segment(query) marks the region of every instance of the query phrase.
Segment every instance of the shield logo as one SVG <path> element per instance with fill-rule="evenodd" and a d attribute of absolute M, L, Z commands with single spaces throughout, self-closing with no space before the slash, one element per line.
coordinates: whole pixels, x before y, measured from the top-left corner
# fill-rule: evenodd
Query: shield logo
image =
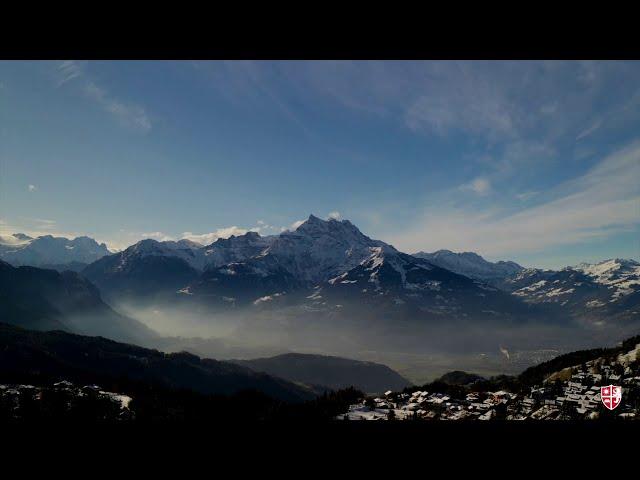
<path fill-rule="evenodd" d="M 621 402 L 622 390 L 620 386 L 609 385 L 601 387 L 601 400 L 603 404 L 606 408 L 610 410 L 614 410 Z"/>

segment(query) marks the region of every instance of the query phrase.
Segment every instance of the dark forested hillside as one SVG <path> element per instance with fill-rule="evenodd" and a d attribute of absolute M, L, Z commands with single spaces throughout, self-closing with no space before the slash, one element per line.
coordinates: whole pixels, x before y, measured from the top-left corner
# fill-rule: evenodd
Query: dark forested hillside
<path fill-rule="evenodd" d="M 126 342 L 145 343 L 156 337 L 155 333 L 141 323 L 116 312 L 103 301 L 97 288 L 91 283 L 75 272 L 69 271 L 61 272 L 33 267 L 14 267 L 0 260 L 0 321 L 30 329 L 43 330 L 59 329 L 89 335 L 100 335 Z"/>
<path fill-rule="evenodd" d="M 618 346 L 611 348 L 600 348 L 576 351 L 561 355 L 548 361 L 527 369 L 518 376 L 519 381 L 526 385 L 531 385 L 542 382 L 545 378 L 554 373 L 565 368 L 575 366 L 595 359 L 601 357 L 609 357 L 633 349 L 636 344 L 640 343 L 640 335 L 626 339 Z"/>
<path fill-rule="evenodd" d="M 248 360 L 234 360 L 234 362 L 248 367 L 257 371 L 261 371 L 287 379 L 291 381 L 337 389 L 346 388 L 352 386 L 368 393 L 379 393 L 389 390 L 401 390 L 410 385 L 409 381 L 393 370 L 385 365 L 372 362 L 366 362 L 331 356 L 290 353 L 268 358 L 263 358 Z"/>
<path fill-rule="evenodd" d="M 32 382 L 40 378 L 47 380 L 68 380 L 81 383 L 112 383 L 118 379 L 151 383 L 174 389 L 186 389 L 206 394 L 231 394 L 245 390 L 255 390 L 281 400 L 295 402 L 314 398 L 312 393 L 289 382 L 230 363 L 201 358 L 187 353 L 166 354 L 158 351 L 112 341 L 104 338 L 75 335 L 60 331 L 42 332 L 26 330 L 0 323 L 0 382 L 24 382 L 27 375 Z"/>

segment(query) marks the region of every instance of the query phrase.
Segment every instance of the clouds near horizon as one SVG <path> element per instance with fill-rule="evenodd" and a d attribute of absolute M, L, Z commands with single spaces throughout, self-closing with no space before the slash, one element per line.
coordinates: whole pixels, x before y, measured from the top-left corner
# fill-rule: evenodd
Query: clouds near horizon
<path fill-rule="evenodd" d="M 546 192 L 546 200 L 514 212 L 499 208 L 479 209 L 470 204 L 455 208 L 449 207 L 427 208 L 421 217 L 403 232 L 389 234 L 390 241 L 399 248 L 412 252 L 445 248 L 460 251 L 478 251 L 484 254 L 505 256 L 526 252 L 535 252 L 558 245 L 569 245 L 607 237 L 614 234 L 632 229 L 640 225 L 640 141 L 636 141 L 604 158 L 583 175 L 565 182 Z"/>

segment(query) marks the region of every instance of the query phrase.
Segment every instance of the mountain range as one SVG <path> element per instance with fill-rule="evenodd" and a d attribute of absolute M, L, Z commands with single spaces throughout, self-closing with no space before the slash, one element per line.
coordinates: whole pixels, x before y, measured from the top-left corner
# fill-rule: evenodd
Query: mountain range
<path fill-rule="evenodd" d="M 207 246 L 190 245 L 144 240 L 121 252 L 101 258 L 83 270 L 82 274 L 100 288 L 106 298 L 117 303 L 134 299 L 138 300 L 177 302 L 187 305 L 203 305 L 219 309 L 242 308 L 259 309 L 295 306 L 303 310 L 339 315 L 353 307 L 379 313 L 384 311 L 392 315 L 410 315 L 426 318 L 467 318 L 471 316 L 493 318 L 497 315 L 514 320 L 533 315 L 535 308 L 483 281 L 467 277 L 438 266 L 424 259 L 406 254 L 381 241 L 372 239 L 363 234 L 348 220 L 322 220 L 312 215 L 294 231 L 287 231 L 277 236 L 263 237 L 254 232 L 219 240 Z"/>
<path fill-rule="evenodd" d="M 185 240 L 174 242 L 141 241 L 121 252 L 104 256 L 82 270 L 82 274 L 97 286 L 108 300 L 116 302 L 128 301 L 167 302 L 223 310 L 243 308 L 254 309 L 297 308 L 305 315 L 312 312 L 339 316 L 365 312 L 369 315 L 434 320 L 451 320 L 482 319 L 515 322 L 544 319 L 563 319 L 583 316 L 597 323 L 602 316 L 636 319 L 638 300 L 638 263 L 632 260 L 609 260 L 599 264 L 570 267 L 558 271 L 527 269 L 511 261 L 490 262 L 473 252 L 455 253 L 447 250 L 409 255 L 381 241 L 369 238 L 348 220 L 323 220 L 312 215 L 296 229 L 265 238 L 254 232 L 219 240 L 205 246 Z M 548 277 L 552 277 L 546 288 L 539 288 Z"/>
<path fill-rule="evenodd" d="M 640 319 L 640 263 L 633 260 L 611 259 L 595 264 L 582 264 L 557 271 L 531 269 L 523 270 L 517 275 L 507 280 L 505 285 L 511 289 L 513 295 L 522 298 L 526 303 L 535 304 L 552 305 L 560 308 L 575 317 L 587 321 L 591 320 L 597 323 L 626 322 Z"/>
<path fill-rule="evenodd" d="M 479 255 L 473 252 L 469 252 L 455 253 L 449 250 L 439 250 L 433 253 L 419 252 L 415 253 L 414 256 L 425 259 L 433 264 L 471 278 L 490 282 L 495 281 L 499 282 L 505 279 L 513 276 L 525 269 L 513 261 L 499 261 L 494 263 L 486 260 Z"/>
<path fill-rule="evenodd" d="M 308 343 L 324 337 L 324 344 L 341 344 L 340 353 L 352 351 L 355 337 L 359 349 L 374 348 L 364 337 L 375 338 L 376 348 L 386 341 L 389 348 L 410 343 L 418 347 L 426 341 L 436 342 L 435 329 L 470 333 L 469 326 L 480 328 L 488 343 L 495 342 L 488 325 L 498 328 L 526 325 L 610 327 L 616 324 L 630 330 L 640 318 L 640 264 L 633 260 L 614 259 L 594 264 L 583 264 L 558 270 L 527 269 L 511 261 L 489 262 L 473 252 L 455 253 L 447 250 L 409 255 L 384 242 L 366 236 L 348 220 L 324 220 L 312 215 L 294 230 L 267 237 L 251 232 L 202 245 L 188 240 L 159 242 L 147 238 L 118 253 L 106 253 L 102 245 L 90 255 L 99 256 L 74 277 L 63 271 L 56 282 L 78 284 L 87 291 L 95 286 L 93 298 L 120 311 L 120 305 L 133 305 L 159 311 L 168 306 L 179 309 L 174 322 L 178 331 L 185 312 L 202 312 L 203 323 L 212 318 L 226 318 L 238 333 L 261 341 L 270 335 L 280 335 L 282 341 L 300 341 L 294 349 L 317 347 Z M 39 244 L 64 242 L 49 236 L 33 239 L 18 234 L 2 248 L 5 255 L 36 251 Z M 54 249 L 51 257 L 41 255 L 37 261 L 45 266 L 63 260 Z M 52 314 L 56 307 L 49 300 L 48 313 L 30 316 L 61 321 L 64 316 Z M 74 250 L 81 245 L 96 247 L 97 243 L 82 237 L 74 240 Z M 87 261 L 87 255 L 69 261 Z M 456 348 L 465 348 L 458 340 Z"/>
<path fill-rule="evenodd" d="M 10 235 L 0 236 L 0 259 L 15 266 L 27 265 L 60 270 L 72 270 L 79 271 L 87 265 L 110 253 L 105 244 L 100 244 L 93 239 L 83 236 L 70 239 L 48 235 L 34 238 L 21 233 Z"/>

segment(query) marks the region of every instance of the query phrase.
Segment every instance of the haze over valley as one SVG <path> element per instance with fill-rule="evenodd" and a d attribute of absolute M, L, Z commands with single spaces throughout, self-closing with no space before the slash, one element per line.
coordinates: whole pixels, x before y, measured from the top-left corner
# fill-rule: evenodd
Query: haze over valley
<path fill-rule="evenodd" d="M 477 254 L 446 251 L 408 255 L 379 240 L 369 238 L 348 220 L 322 219 L 312 215 L 294 230 L 264 237 L 253 231 L 204 245 L 191 241 L 157 241 L 147 238 L 119 252 L 97 251 L 91 238 L 80 242 L 59 238 L 28 239 L 18 234 L 13 245 L 5 240 L 0 258 L 36 258 L 39 266 L 56 265 L 62 273 L 4 264 L 5 284 L 22 296 L 42 284 L 42 303 L 54 313 L 38 312 L 30 323 L 18 314 L 6 318 L 20 325 L 40 329 L 62 328 L 74 332 L 99 335 L 170 351 L 186 350 L 207 357 L 222 359 L 263 357 L 292 352 L 338 356 L 387 364 L 414 382 L 423 382 L 455 369 L 475 371 L 487 375 L 518 372 L 545 359 L 575 349 L 613 343 L 637 330 L 640 319 L 640 264 L 634 260 L 612 259 L 595 264 L 582 264 L 557 271 L 527 268 L 510 261 L 488 262 Z M 59 254 L 59 244 L 75 244 L 73 249 L 62 259 Z M 75 267 L 92 256 L 98 257 L 75 272 L 65 271 L 66 265 Z"/>

